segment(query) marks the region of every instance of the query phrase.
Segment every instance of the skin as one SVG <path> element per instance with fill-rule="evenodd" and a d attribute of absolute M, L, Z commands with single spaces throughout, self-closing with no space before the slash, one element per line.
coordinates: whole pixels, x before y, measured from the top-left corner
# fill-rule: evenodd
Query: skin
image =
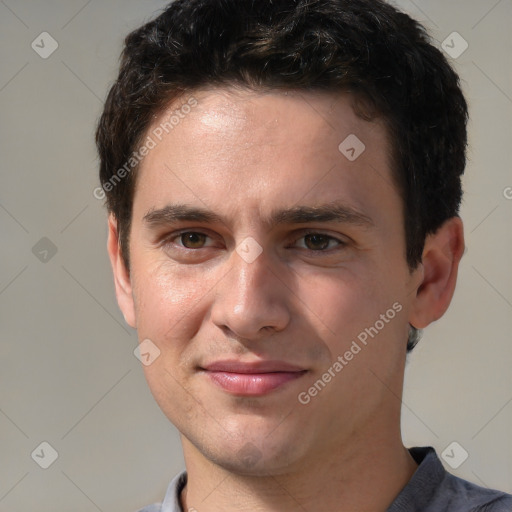
<path fill-rule="evenodd" d="M 143 370 L 158 405 L 181 433 L 189 482 L 181 496 L 183 510 L 213 511 L 385 511 L 418 467 L 401 442 L 400 410 L 409 323 L 420 329 L 442 316 L 451 301 L 464 244 L 461 219 L 452 218 L 426 240 L 422 263 L 412 271 L 406 263 L 402 202 L 391 176 L 388 135 L 382 121 L 364 121 L 353 113 L 350 96 L 324 93 L 258 92 L 227 88 L 196 91 L 197 106 L 146 156 L 140 167 L 135 194 L 129 247 L 131 266 L 128 272 L 121 257 L 115 218 L 110 216 L 108 249 L 113 268 L 118 302 L 128 324 L 137 329 L 140 340 L 150 339 L 160 350 L 160 356 Z M 236 396 L 215 385 L 200 368 L 220 359 L 287 361 L 307 371 L 300 377 L 261 397 Z M 397 302 L 402 308 L 305 406 L 297 400 L 300 393 L 308 390 L 365 329 L 371 326 Z M 273 212 L 299 206 L 320 207 L 330 203 L 341 204 L 351 212 L 358 212 L 366 221 L 342 220 L 270 223 Z M 146 215 L 175 203 L 208 210 L 222 219 L 212 222 L 189 220 L 149 223 Z M 337 147 L 351 133 L 365 143 L 365 151 L 354 161 L 349 161 Z M 263 252 L 249 263 L 235 250 L 249 237 L 256 241 Z M 179 236 L 182 231 L 201 233 L 185 239 Z M 163 112 L 152 129 L 170 114 Z M 305 229 L 324 236 L 306 236 Z M 179 108 L 180 100 L 168 108 Z"/>

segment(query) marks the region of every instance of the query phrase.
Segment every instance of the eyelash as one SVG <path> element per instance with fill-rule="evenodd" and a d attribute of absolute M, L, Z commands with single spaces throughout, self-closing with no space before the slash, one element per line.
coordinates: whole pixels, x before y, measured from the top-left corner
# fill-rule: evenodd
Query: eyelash
<path fill-rule="evenodd" d="M 301 239 L 302 239 L 309 235 L 317 235 L 324 237 L 328 240 L 328 245 L 333 241 L 337 242 L 336 247 L 324 249 L 309 249 L 306 247 L 300 248 L 311 253 L 326 253 L 332 250 L 344 248 L 347 244 L 347 242 L 320 231 L 310 230 L 301 232 L 300 236 L 294 239 L 294 243 Z M 162 241 L 162 246 L 167 247 L 175 243 L 176 240 L 186 234 L 196 234 L 203 235 L 211 239 L 211 237 L 206 233 L 200 231 L 184 230 L 177 233 L 174 233 Z M 182 245 L 177 245 L 180 249 L 188 251 L 196 251 L 202 249 L 208 248 L 208 246 L 195 249 L 193 248 L 188 248 Z"/>

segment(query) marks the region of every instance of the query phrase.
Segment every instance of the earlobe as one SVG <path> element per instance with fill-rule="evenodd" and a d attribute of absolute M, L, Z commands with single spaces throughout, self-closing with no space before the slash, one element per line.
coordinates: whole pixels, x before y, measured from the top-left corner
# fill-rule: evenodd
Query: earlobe
<path fill-rule="evenodd" d="M 113 272 L 116 295 L 118 304 L 124 316 L 125 320 L 132 328 L 136 328 L 136 319 L 131 281 L 130 276 L 122 256 L 117 227 L 117 222 L 114 216 L 110 213 L 108 223 L 108 237 L 107 248 Z"/>
<path fill-rule="evenodd" d="M 439 319 L 447 310 L 453 296 L 455 288 L 459 263 L 464 251 L 464 242 L 463 225 L 460 217 L 454 217 L 447 220 L 435 233 L 428 236 L 426 240 L 422 259 L 423 277 L 416 290 L 416 295 L 411 308 L 409 323 L 415 327 L 420 329 Z"/>

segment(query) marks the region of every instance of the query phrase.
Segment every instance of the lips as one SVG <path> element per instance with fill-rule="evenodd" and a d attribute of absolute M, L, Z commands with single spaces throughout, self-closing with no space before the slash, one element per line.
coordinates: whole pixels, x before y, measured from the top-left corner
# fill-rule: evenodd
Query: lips
<path fill-rule="evenodd" d="M 281 361 L 273 361 L 243 362 L 231 360 L 224 360 L 211 363 L 202 368 L 207 376 L 215 384 L 230 393 L 243 396 L 259 396 L 267 394 L 301 377 L 308 371 L 303 368 Z"/>

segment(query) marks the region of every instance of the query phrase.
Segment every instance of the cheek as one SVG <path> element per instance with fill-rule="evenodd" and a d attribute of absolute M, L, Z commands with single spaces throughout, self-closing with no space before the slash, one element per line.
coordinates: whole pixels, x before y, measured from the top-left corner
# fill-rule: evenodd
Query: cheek
<path fill-rule="evenodd" d="M 368 266 L 355 272 L 344 271 L 331 274 L 319 274 L 303 276 L 299 293 L 304 302 L 303 313 L 308 316 L 316 327 L 319 338 L 323 340 L 332 362 L 352 349 L 358 353 L 352 359 L 358 363 L 350 363 L 350 370 L 351 378 L 354 382 L 361 378 L 367 378 L 368 368 L 377 369 L 381 365 L 387 366 L 387 361 L 401 358 L 402 344 L 396 342 L 404 339 L 406 320 L 403 293 L 398 293 L 386 279 L 393 277 L 383 275 L 374 268 Z"/>
<path fill-rule="evenodd" d="M 205 295 L 211 287 L 206 276 L 193 271 L 189 268 L 182 268 L 167 261 L 163 262 L 141 262 L 137 264 L 134 260 L 134 268 L 141 269 L 133 275 L 134 287 L 134 293 L 138 330 L 140 339 L 148 338 L 155 339 L 158 344 L 163 344 L 162 349 L 167 348 L 172 340 L 179 341 L 187 341 L 198 328 L 206 304 Z"/>
<path fill-rule="evenodd" d="M 318 328 L 318 333 L 325 333 L 326 339 L 336 339 L 338 344 L 342 345 L 358 333 L 379 311 L 379 304 L 385 302 L 379 282 L 372 275 L 372 271 L 368 268 L 338 269 L 333 272 L 313 272 L 301 275 L 297 294 L 301 298 L 302 308 L 304 312 Z"/>
<path fill-rule="evenodd" d="M 201 397 L 191 389 L 190 383 L 186 374 L 182 373 L 180 366 L 175 364 L 164 353 L 159 357 L 149 366 L 142 367 L 150 390 L 155 400 L 163 412 L 174 425 L 181 431 L 187 431 L 187 425 L 204 423 L 200 416 L 202 407 Z"/>
<path fill-rule="evenodd" d="M 186 268 L 180 268 L 167 262 L 145 260 L 134 258 L 133 263 L 134 273 L 133 278 L 139 340 L 149 339 L 158 347 L 160 354 L 151 364 L 143 367 L 146 379 L 154 398 L 168 418 L 179 427 L 193 421 L 197 412 L 197 404 L 188 391 L 190 374 L 187 368 L 187 361 L 191 346 L 190 342 L 200 328 L 208 306 L 208 302 L 205 295 L 212 285 L 203 273 L 200 278 L 198 273 Z"/>

